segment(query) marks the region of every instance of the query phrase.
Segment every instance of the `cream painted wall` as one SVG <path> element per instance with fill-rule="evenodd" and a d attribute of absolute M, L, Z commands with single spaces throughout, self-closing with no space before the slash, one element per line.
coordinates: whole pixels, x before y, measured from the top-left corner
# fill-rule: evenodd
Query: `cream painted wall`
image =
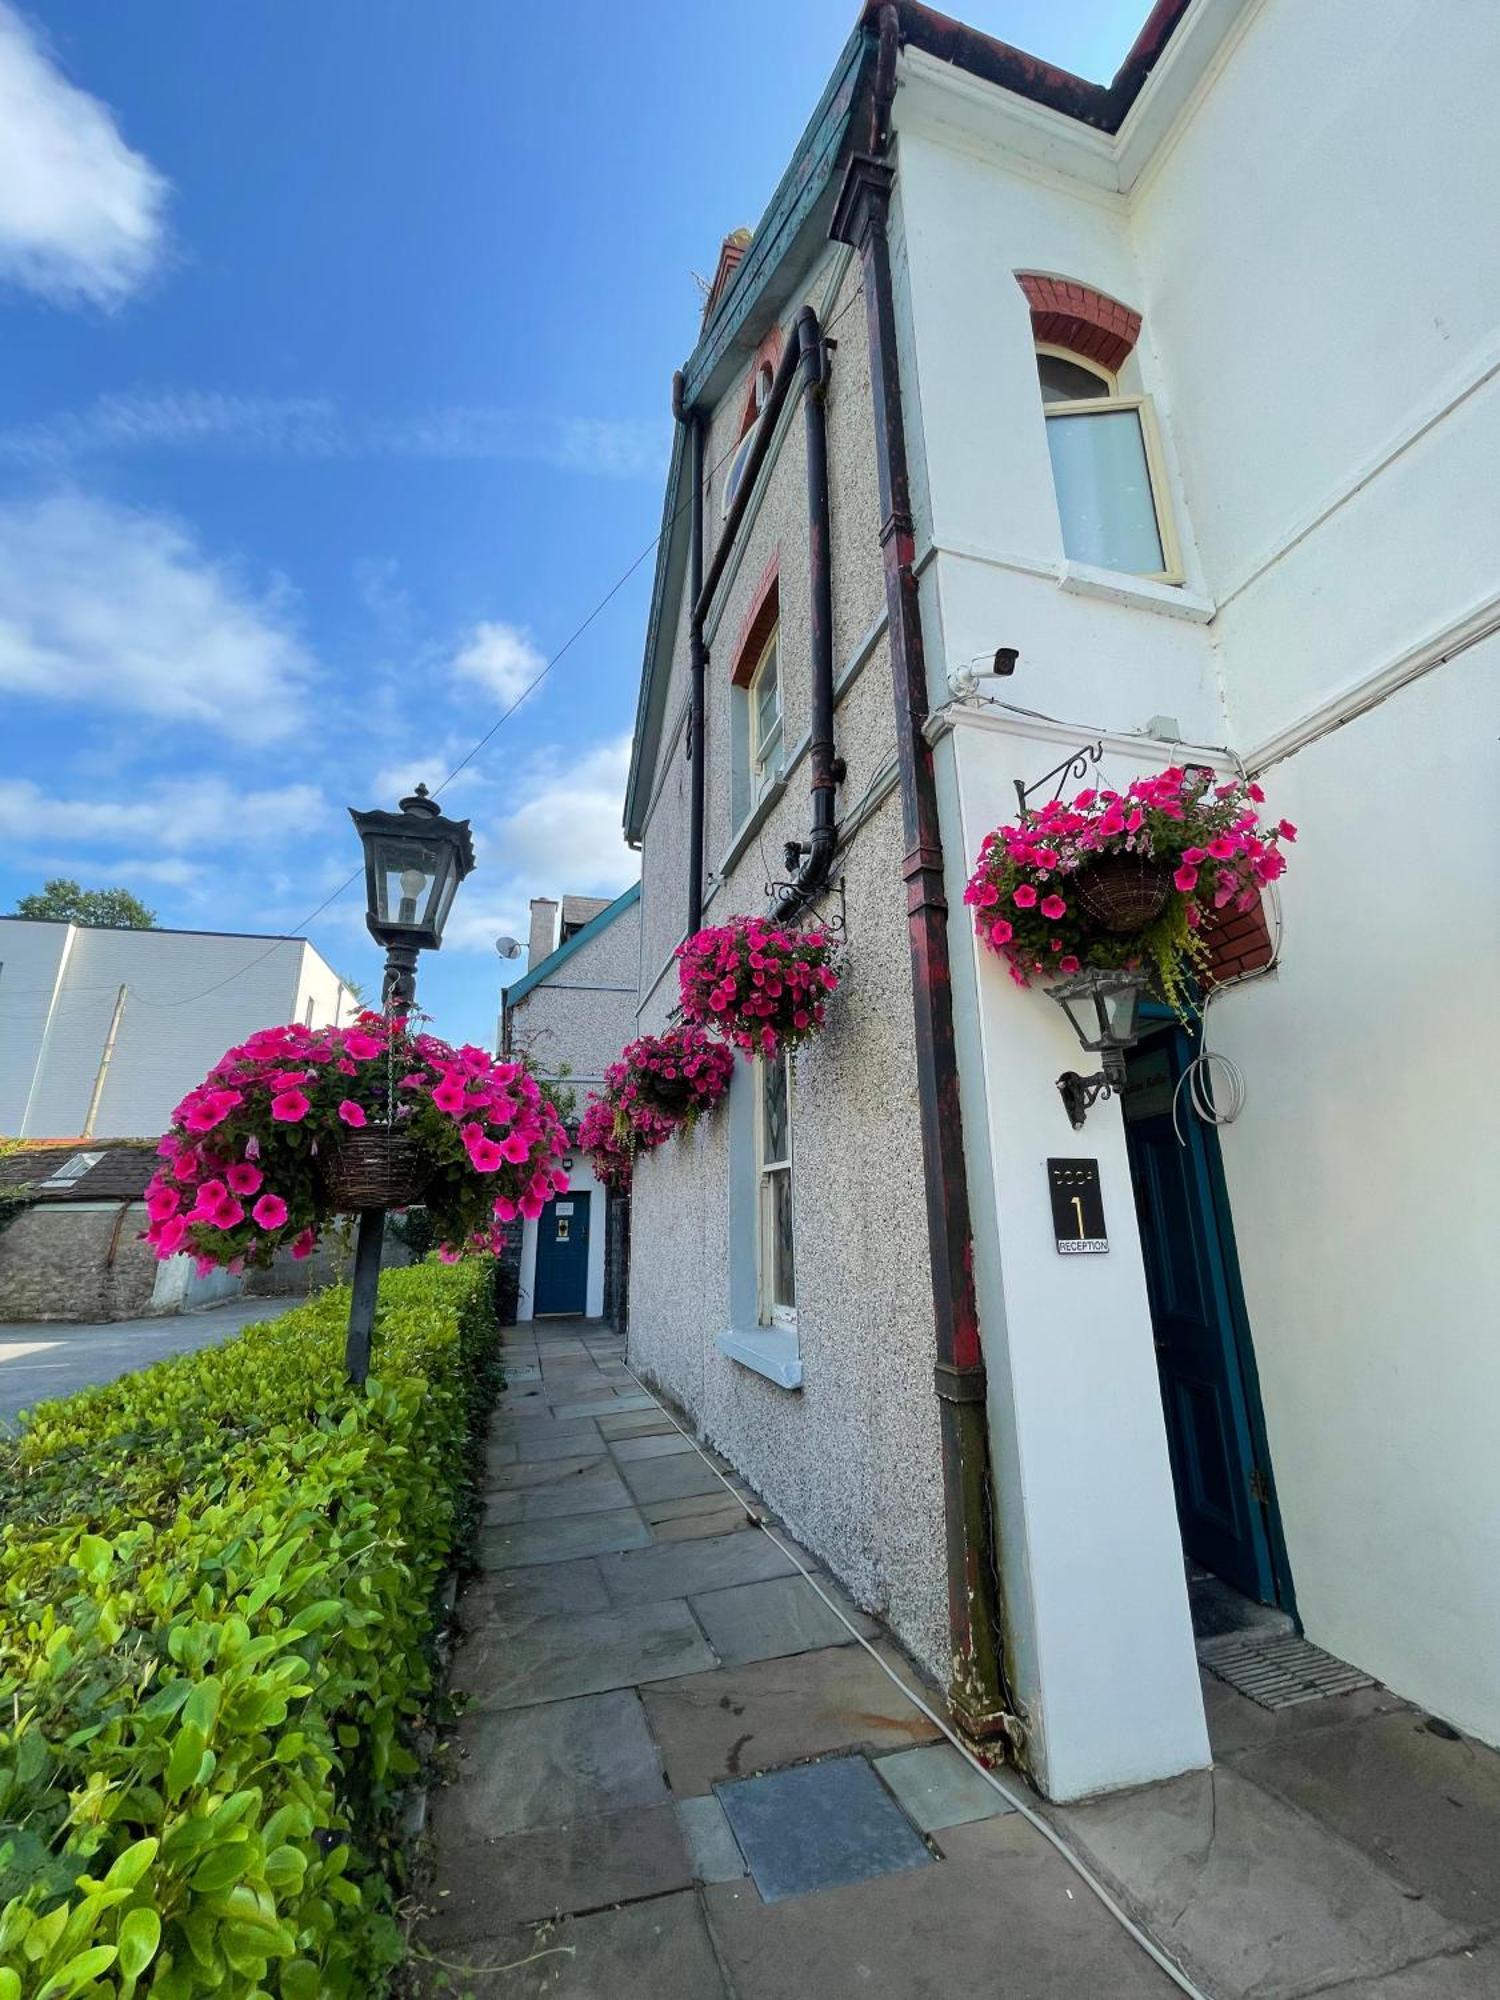
<path fill-rule="evenodd" d="M 1500 182 L 1500 136 L 1491 101 L 1500 54 L 1500 12 L 1472 3 L 1258 0 L 1133 185 L 1130 148 L 1058 130 L 1050 167 L 1020 161 L 1021 123 L 992 95 L 914 71 L 897 101 L 907 403 L 924 553 L 923 605 L 935 703 L 947 699 L 946 668 L 1009 643 L 1021 651 L 1019 674 L 990 693 L 1077 725 L 1073 740 L 1171 715 L 1187 738 L 1267 757 L 1270 804 L 1302 827 L 1285 886 L 1286 944 L 1279 972 L 1214 1004 L 1212 1039 L 1243 1063 L 1250 1097 L 1223 1148 L 1299 1608 L 1310 1637 L 1453 1721 L 1500 1742 L 1500 1476 L 1494 1471 L 1500 1384 L 1494 1324 L 1495 1105 L 1481 1011 L 1496 988 L 1494 755 L 1500 551 L 1492 489 L 1500 439 L 1500 238 L 1474 226 L 1475 191 Z M 1137 1343 L 1143 1299 L 1128 1256 L 1082 1278 L 1102 1294 L 1054 1341 L 1061 1281 L 1035 1225 L 1039 1150 L 1071 1138 L 1048 1099 L 1067 1032 L 979 961 L 969 968 L 968 1091 L 987 1106 L 982 1160 L 998 1191 L 994 1240 L 976 1247 L 987 1352 L 1011 1407 L 992 1405 L 1008 1582 L 1023 1668 L 1039 1701 L 1049 1782 L 1116 1782 L 1117 1754 L 1091 1723 L 1084 1663 L 1055 1641 L 1118 1601 L 1089 1558 L 1129 1508 L 1158 1535 L 1161 1495 L 1145 1435 L 1154 1381 L 1112 1346 L 1101 1351 L 1123 1434 L 1089 1437 L 1102 1462 L 1134 1449 L 1134 1478 L 1084 1502 L 1067 1478 L 1080 1457 L 1065 1390 L 1091 1381 L 1104 1312 Z M 1029 267 L 1081 279 L 1144 312 L 1132 383 L 1157 402 L 1188 577 L 1176 617 L 1126 581 L 1118 603 L 1075 595 L 1065 578 L 1025 305 L 1012 274 Z M 1008 779 L 1039 776 L 1066 744 L 973 731 L 939 746 L 948 840 L 968 845 L 1013 808 Z M 1133 1235 L 1116 1111 L 1092 1112 L 1083 1149 L 1104 1161 L 1106 1209 Z M 1161 1645 L 1181 1649 L 1181 1625 L 1159 1599 Z M 1092 1507 L 1083 1559 L 1067 1545 Z M 1127 194 L 1097 185 L 1112 160 Z"/>

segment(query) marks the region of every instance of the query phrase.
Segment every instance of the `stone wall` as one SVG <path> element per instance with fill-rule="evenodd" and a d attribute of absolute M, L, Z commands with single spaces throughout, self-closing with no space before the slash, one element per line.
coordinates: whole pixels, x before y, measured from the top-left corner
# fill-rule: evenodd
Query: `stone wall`
<path fill-rule="evenodd" d="M 147 1221 L 144 1204 L 50 1204 L 25 1209 L 0 1235 L 0 1321 L 100 1321 L 142 1316 L 150 1312 L 157 1270 L 154 1252 L 138 1238 Z"/>

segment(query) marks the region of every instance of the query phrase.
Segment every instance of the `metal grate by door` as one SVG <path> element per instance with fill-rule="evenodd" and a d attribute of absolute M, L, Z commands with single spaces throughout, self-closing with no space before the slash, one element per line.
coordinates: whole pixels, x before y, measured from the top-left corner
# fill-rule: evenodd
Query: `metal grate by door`
<path fill-rule="evenodd" d="M 1304 1638 L 1294 1635 L 1234 1633 L 1201 1640 L 1197 1648 L 1200 1663 L 1229 1685 L 1263 1707 L 1274 1710 L 1339 1695 L 1377 1684 L 1370 1676 L 1322 1651 Z"/>

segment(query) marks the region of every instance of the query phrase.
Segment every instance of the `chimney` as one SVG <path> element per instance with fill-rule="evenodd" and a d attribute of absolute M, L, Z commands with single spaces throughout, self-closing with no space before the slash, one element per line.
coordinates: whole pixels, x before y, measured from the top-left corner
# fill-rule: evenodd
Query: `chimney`
<path fill-rule="evenodd" d="M 557 932 L 558 904 L 554 899 L 536 898 L 530 900 L 530 926 L 528 948 L 528 970 L 533 969 L 557 947 Z"/>

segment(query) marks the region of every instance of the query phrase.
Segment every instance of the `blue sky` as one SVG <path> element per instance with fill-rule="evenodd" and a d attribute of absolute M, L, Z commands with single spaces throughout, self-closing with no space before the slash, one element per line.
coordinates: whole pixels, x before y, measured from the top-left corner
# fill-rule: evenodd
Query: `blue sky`
<path fill-rule="evenodd" d="M 667 0 L 520 9 L 495 0 L 264 0 L 237 8 L 158 0 L 146 9 L 57 0 L 19 13 L 0 1 L 0 909 L 53 873 L 136 890 L 168 925 L 253 932 L 295 929 L 359 861 L 344 806 L 387 804 L 419 776 L 436 785 L 653 538 L 669 441 L 668 381 L 697 334 L 698 289 L 726 229 L 756 221 L 853 23 L 855 0 L 776 0 L 755 9 Z M 529 895 L 620 890 L 637 872 L 618 827 L 651 565 L 650 557 L 444 799 L 474 820 L 481 864 L 461 893 L 442 954 L 423 961 L 422 1000 L 442 1034 L 487 1040 L 504 968 L 490 943 L 501 930 L 523 936 Z M 1144 15 L 1146 0 L 970 0 L 965 19 L 1086 75 L 1110 76 Z M 335 966 L 375 990 L 379 971 L 357 883 L 307 930 Z"/>

